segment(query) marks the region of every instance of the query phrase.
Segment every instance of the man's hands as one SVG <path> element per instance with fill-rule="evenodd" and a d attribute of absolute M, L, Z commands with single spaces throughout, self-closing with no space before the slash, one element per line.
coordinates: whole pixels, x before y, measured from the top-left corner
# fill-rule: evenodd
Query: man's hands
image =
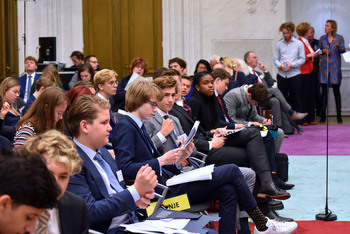
<path fill-rule="evenodd" d="M 163 136 L 165 137 L 168 136 L 174 129 L 173 122 L 174 121 L 170 118 L 166 119 L 163 119 L 163 123 L 160 131 Z"/>
<path fill-rule="evenodd" d="M 140 198 L 137 202 L 136 200 L 136 205 L 140 208 L 145 209 L 148 205 L 150 202 L 150 200 L 154 198 L 154 189 L 158 183 L 157 176 L 155 172 L 149 165 L 145 165 L 140 168 L 136 176 L 136 177 L 135 181 L 133 185 L 139 194 Z"/>
<path fill-rule="evenodd" d="M 264 125 L 271 125 L 272 123 L 270 119 L 264 119 L 263 122 Z"/>
<path fill-rule="evenodd" d="M 292 65 L 291 63 L 287 61 L 287 62 L 282 63 L 281 66 L 280 66 L 283 71 L 287 72 L 291 69 Z"/>

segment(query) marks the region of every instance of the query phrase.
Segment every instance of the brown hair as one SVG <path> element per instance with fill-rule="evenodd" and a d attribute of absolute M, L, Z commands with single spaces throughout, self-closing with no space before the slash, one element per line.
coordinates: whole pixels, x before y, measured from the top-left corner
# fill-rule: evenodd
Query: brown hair
<path fill-rule="evenodd" d="M 160 89 L 169 88 L 175 87 L 175 93 L 178 93 L 178 84 L 176 80 L 173 77 L 169 76 L 161 76 L 163 77 L 159 77 L 151 82 L 157 85 Z"/>
<path fill-rule="evenodd" d="M 5 93 L 10 89 L 16 86 L 20 86 L 20 84 L 16 78 L 11 77 L 7 77 L 1 82 L 0 89 L 0 95 L 2 102 L 6 102 L 7 101 L 5 97 Z M 14 104 L 10 104 L 10 108 L 11 112 L 13 112 L 16 116 L 20 116 L 21 115 L 16 109 Z"/>
<path fill-rule="evenodd" d="M 146 60 L 145 59 L 140 57 L 138 57 L 134 58 L 131 62 L 130 67 L 130 71 L 132 75 L 133 71 L 133 70 L 136 66 L 141 65 L 144 69 L 144 73 L 143 75 L 147 73 L 148 69 L 148 65 Z"/>
<path fill-rule="evenodd" d="M 80 172 L 82 167 L 82 158 L 78 155 L 75 144 L 70 140 L 69 140 L 67 136 L 56 130 L 50 130 L 37 136 L 31 137 L 27 139 L 27 140 L 21 149 L 21 151 L 27 153 L 31 155 L 41 155 L 46 154 L 50 160 L 64 164 L 67 168 L 71 176 Z"/>
<path fill-rule="evenodd" d="M 260 106 L 266 105 L 265 104 L 268 100 L 268 93 L 266 88 L 263 84 L 257 83 L 254 84 L 248 88 L 248 91 L 251 95 L 252 100 L 253 100 L 259 103 L 257 104 Z"/>
<path fill-rule="evenodd" d="M 54 81 L 57 85 L 58 87 L 61 83 L 61 82 L 59 74 L 57 69 L 55 65 L 51 64 L 50 64 L 46 66 L 42 72 L 42 76 L 46 76 L 46 74 L 48 74 L 52 76 L 54 80 Z"/>
<path fill-rule="evenodd" d="M 187 66 L 186 62 L 182 59 L 178 57 L 177 57 L 170 59 L 168 63 L 168 67 L 171 67 L 169 66 L 173 63 L 178 63 L 181 68 L 185 69 Z"/>
<path fill-rule="evenodd" d="M 289 31 L 294 32 L 295 26 L 293 22 L 286 22 L 282 24 L 281 24 L 279 28 L 279 32 L 283 31 L 281 30 L 283 29 L 287 29 Z"/>
<path fill-rule="evenodd" d="M 228 73 L 225 69 L 219 68 L 218 69 L 214 69 L 212 73 L 212 77 L 213 75 L 214 80 L 219 77 L 221 79 L 219 80 L 223 80 L 227 79 L 231 80 L 231 76 L 230 73 Z"/>
<path fill-rule="evenodd" d="M 48 88 L 48 87 L 57 86 L 57 84 L 50 78 L 45 76 L 41 76 L 36 82 L 35 89 L 37 91 L 39 91 L 41 87 Z"/>
<path fill-rule="evenodd" d="M 63 121 L 62 119 L 55 123 L 55 107 L 60 105 L 64 103 L 68 104 L 68 99 L 66 95 L 61 88 L 57 87 L 50 87 L 45 89 L 41 95 L 36 100 L 27 112 L 17 124 L 17 130 L 21 126 L 30 122 L 33 124 L 36 134 L 39 134 L 51 129 L 56 129 L 63 132 L 64 128 Z"/>
<path fill-rule="evenodd" d="M 300 23 L 298 26 L 297 24 L 296 30 L 297 34 L 302 37 L 304 37 L 307 33 L 309 30 L 311 26 L 310 24 L 306 22 L 304 22 Z"/>
<path fill-rule="evenodd" d="M 89 63 L 85 63 L 81 65 L 80 65 L 78 69 L 78 76 L 77 81 L 81 81 L 82 80 L 81 77 L 81 73 L 85 71 L 88 71 L 90 73 L 91 77 L 90 81 L 94 81 L 93 80 L 95 73 L 92 67 Z"/>
<path fill-rule="evenodd" d="M 161 76 L 164 71 L 168 70 L 168 68 L 164 67 L 159 67 L 155 69 L 153 73 L 153 79 L 157 79 L 156 78 Z"/>
<path fill-rule="evenodd" d="M 145 103 L 149 101 L 152 96 L 154 95 L 158 101 L 162 100 L 164 96 L 164 95 L 158 86 L 151 82 L 147 81 L 137 81 L 131 85 L 127 92 L 126 91 L 125 110 L 128 112 L 132 112 L 136 110 Z"/>
<path fill-rule="evenodd" d="M 325 22 L 329 22 L 331 25 L 332 29 L 334 29 L 334 31 L 332 33 L 333 36 L 335 36 L 337 32 L 337 22 L 334 20 L 328 20 Z"/>
<path fill-rule="evenodd" d="M 80 133 L 80 123 L 84 120 L 91 124 L 97 118 L 98 112 L 101 109 L 105 110 L 106 109 L 110 109 L 110 104 L 102 99 L 95 95 L 82 95 L 76 99 L 72 104 L 68 112 L 67 119 L 69 129 L 71 133 L 74 137 L 78 137 Z"/>

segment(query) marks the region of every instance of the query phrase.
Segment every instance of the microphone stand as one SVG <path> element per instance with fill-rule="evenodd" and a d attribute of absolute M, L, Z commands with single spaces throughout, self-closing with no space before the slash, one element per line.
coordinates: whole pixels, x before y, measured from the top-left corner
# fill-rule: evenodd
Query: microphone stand
<path fill-rule="evenodd" d="M 326 71 L 327 77 L 327 86 L 326 95 L 327 99 L 326 108 L 326 198 L 325 211 L 324 213 L 320 213 L 316 215 L 316 220 L 330 221 L 334 221 L 337 220 L 337 215 L 332 213 L 332 212 L 328 207 L 328 174 L 329 168 L 328 170 L 329 146 L 329 118 L 328 120 L 329 112 L 329 108 L 328 104 L 329 100 L 328 96 L 329 80 L 329 54 L 328 54 L 330 43 L 328 43 L 326 47 L 327 51 L 327 55 L 326 60 L 327 67 Z"/>

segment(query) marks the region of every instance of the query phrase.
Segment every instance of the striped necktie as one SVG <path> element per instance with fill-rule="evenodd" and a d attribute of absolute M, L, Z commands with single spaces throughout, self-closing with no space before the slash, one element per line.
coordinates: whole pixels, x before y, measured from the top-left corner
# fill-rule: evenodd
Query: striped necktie
<path fill-rule="evenodd" d="M 39 223 L 38 228 L 36 233 L 39 234 L 48 234 L 48 226 L 47 226 L 50 219 L 50 214 L 48 210 L 45 210 L 39 217 L 38 219 Z"/>

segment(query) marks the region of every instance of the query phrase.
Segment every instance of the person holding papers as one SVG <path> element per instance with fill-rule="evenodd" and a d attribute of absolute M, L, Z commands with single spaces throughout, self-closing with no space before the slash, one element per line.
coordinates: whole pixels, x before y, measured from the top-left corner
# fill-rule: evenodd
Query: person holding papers
<path fill-rule="evenodd" d="M 321 122 L 325 122 L 326 118 L 326 112 L 328 92 L 327 88 L 327 84 L 332 87 L 335 101 L 336 105 L 337 117 L 338 124 L 342 124 L 341 111 L 341 100 L 340 87 L 342 78 L 341 63 L 341 57 L 340 55 L 346 51 L 345 46 L 344 39 L 342 35 L 337 34 L 337 22 L 334 20 L 327 20 L 325 26 L 325 33 L 327 34 L 321 36 L 319 42 L 319 47 L 323 53 L 321 58 L 320 65 L 319 77 L 322 90 L 322 107 Z"/>
<path fill-rule="evenodd" d="M 153 83 L 145 81 L 138 81 L 131 86 L 126 94 L 125 108 L 128 113 L 123 120 L 118 123 L 114 131 L 112 142 L 115 152 L 118 167 L 123 171 L 124 179 L 135 179 L 138 170 L 143 166 L 147 164 L 157 173 L 159 183 L 165 184 L 168 178 L 180 173 L 179 169 L 183 161 L 192 153 L 193 147 L 192 141 L 187 147 L 179 147 L 161 155 L 155 147 L 151 139 L 148 135 L 142 120 L 149 120 L 157 110 L 157 103 L 163 99 L 164 95 L 158 86 Z M 288 232 L 290 233 L 296 229 L 297 224 L 293 222 L 289 223 L 278 223 L 263 216 L 256 203 L 241 173 L 236 165 L 230 164 L 214 168 L 212 176 L 212 180 L 204 181 L 199 181 L 171 186 L 168 192 L 168 196 L 171 197 L 187 193 L 190 203 L 196 203 L 213 200 L 220 200 L 220 209 L 219 214 L 221 218 L 219 222 L 219 233 L 235 233 L 235 222 L 237 202 L 242 210 L 246 210 L 255 223 L 257 229 L 254 233 L 266 233 L 265 231 L 276 228 L 277 233 Z"/>
<path fill-rule="evenodd" d="M 148 70 L 148 66 L 147 62 L 144 58 L 138 57 L 136 57 L 131 61 L 130 68 L 131 75 L 122 78 L 119 84 L 117 89 L 117 93 L 112 97 L 113 101 L 111 109 L 112 109 L 112 112 L 117 112 L 119 108 L 120 109 L 124 110 L 125 108 L 125 96 L 126 92 L 125 88 L 128 84 L 130 80 L 131 82 L 138 77 L 143 77 L 145 73 L 146 74 Z"/>
<path fill-rule="evenodd" d="M 118 170 L 117 166 L 109 152 L 103 146 L 108 143 L 109 133 L 112 129 L 109 123 L 109 103 L 96 96 L 90 95 L 82 95 L 76 99 L 70 107 L 67 119 L 69 129 L 73 136 L 73 140 L 77 148 L 77 152 L 83 160 L 82 171 L 70 178 L 67 190 L 82 197 L 85 201 L 88 207 L 90 223 L 90 228 L 103 233 L 121 233 L 119 225 L 138 221 L 134 211 L 138 208 L 146 208 L 153 197 L 154 188 L 157 184 L 157 177 L 151 167 L 145 165 L 139 169 L 135 178 L 134 184 L 126 189 L 122 171 Z"/>

